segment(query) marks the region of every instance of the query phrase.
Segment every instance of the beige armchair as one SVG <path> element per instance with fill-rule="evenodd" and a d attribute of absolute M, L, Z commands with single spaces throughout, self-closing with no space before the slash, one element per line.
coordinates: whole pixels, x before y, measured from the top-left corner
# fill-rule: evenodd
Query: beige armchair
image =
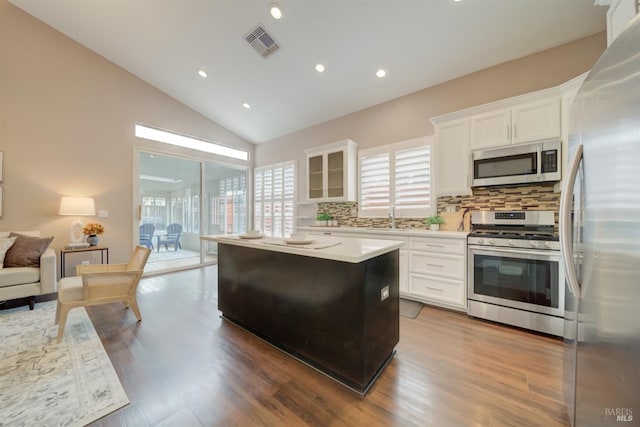
<path fill-rule="evenodd" d="M 151 249 L 139 246 L 133 252 L 128 264 L 100 264 L 76 265 L 77 276 L 61 278 L 58 284 L 58 300 L 55 320 L 55 324 L 59 324 L 57 342 L 61 341 L 63 336 L 69 310 L 76 307 L 95 305 L 120 301 L 124 303 L 125 307 L 131 307 L 137 319 L 141 321 L 141 315 L 136 298 L 136 290 Z"/>

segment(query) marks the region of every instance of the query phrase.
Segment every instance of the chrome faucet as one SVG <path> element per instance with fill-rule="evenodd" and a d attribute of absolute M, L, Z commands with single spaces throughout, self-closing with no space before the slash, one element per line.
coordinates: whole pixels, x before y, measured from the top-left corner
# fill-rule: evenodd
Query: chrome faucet
<path fill-rule="evenodd" d="M 388 213 L 389 221 L 389 228 L 394 229 L 396 228 L 395 219 L 395 205 L 391 205 L 390 208 L 391 210 L 389 214 Z"/>

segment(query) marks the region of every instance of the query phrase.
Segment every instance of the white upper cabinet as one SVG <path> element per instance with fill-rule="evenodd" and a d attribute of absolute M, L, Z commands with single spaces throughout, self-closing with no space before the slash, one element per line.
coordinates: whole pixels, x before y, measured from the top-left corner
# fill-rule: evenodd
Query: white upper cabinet
<path fill-rule="evenodd" d="M 343 140 L 335 143 L 312 148 L 305 151 L 307 162 L 307 199 L 314 202 L 331 201 L 356 201 L 357 157 L 357 143 L 351 140 Z"/>
<path fill-rule="evenodd" d="M 561 133 L 560 124 L 560 97 L 552 97 L 518 105 L 509 108 L 505 108 L 471 116 L 471 149 L 473 150 L 546 139 L 559 138 Z"/>
<path fill-rule="evenodd" d="M 505 145 L 511 143 L 511 109 L 502 109 L 472 116 L 471 119 L 471 131 L 472 149 L 477 149 Z"/>
<path fill-rule="evenodd" d="M 469 125 L 470 121 L 469 118 L 459 119 L 435 124 L 435 155 L 436 159 L 435 164 L 436 178 L 435 183 L 437 196 L 443 196 L 468 195 L 472 193 L 469 184 L 470 164 Z"/>
<path fill-rule="evenodd" d="M 561 133 L 560 122 L 560 97 L 554 97 L 547 99 L 515 106 L 512 110 L 512 134 L 511 143 L 518 143 L 556 138 L 559 138 Z"/>
<path fill-rule="evenodd" d="M 608 9 L 606 18 L 607 28 L 607 45 L 609 46 L 615 39 L 626 27 L 629 22 L 635 17 L 638 12 L 638 5 L 637 0 L 612 0 Z"/>

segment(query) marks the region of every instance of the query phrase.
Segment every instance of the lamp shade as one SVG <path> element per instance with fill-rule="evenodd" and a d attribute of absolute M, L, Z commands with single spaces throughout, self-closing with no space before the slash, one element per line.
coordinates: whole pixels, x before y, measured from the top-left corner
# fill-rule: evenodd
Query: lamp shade
<path fill-rule="evenodd" d="M 85 215 L 95 215 L 95 206 L 94 199 L 90 197 L 68 197 L 66 196 L 61 198 L 59 210 L 59 215 L 72 215 L 76 216 Z"/>

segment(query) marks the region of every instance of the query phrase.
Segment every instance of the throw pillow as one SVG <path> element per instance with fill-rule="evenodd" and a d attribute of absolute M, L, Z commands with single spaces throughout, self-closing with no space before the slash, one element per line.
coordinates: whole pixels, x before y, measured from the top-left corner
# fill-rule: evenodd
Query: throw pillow
<path fill-rule="evenodd" d="M 4 268 L 3 267 L 5 256 L 7 252 L 11 247 L 14 243 L 16 239 L 16 237 L 12 237 L 8 238 L 4 238 L 0 239 L 0 269 Z"/>
<path fill-rule="evenodd" d="M 9 237 L 16 237 L 14 244 L 10 247 L 5 256 L 4 263 L 4 267 L 40 267 L 40 256 L 46 251 L 54 237 L 49 237 L 43 238 L 26 236 L 11 232 Z"/>

